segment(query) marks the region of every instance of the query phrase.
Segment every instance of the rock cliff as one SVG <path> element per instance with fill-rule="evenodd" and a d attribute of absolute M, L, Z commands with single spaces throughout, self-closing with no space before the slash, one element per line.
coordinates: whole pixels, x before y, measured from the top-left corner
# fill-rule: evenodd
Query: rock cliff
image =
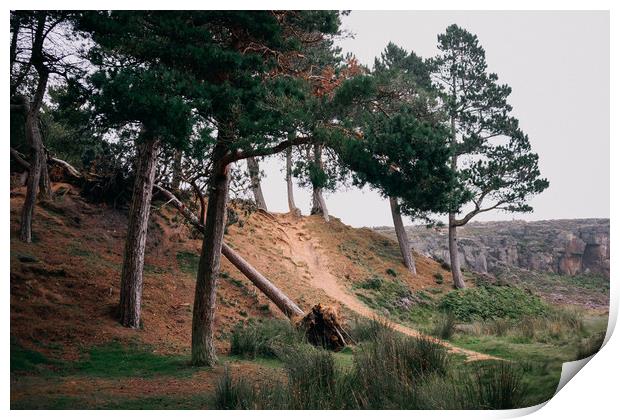
<path fill-rule="evenodd" d="M 459 229 L 459 254 L 462 266 L 471 270 L 484 273 L 493 273 L 504 268 L 516 267 L 529 270 L 571 275 L 593 273 L 609 277 L 610 259 L 610 219 L 570 219 L 566 220 L 479 222 L 472 222 Z M 422 254 L 439 260 L 450 261 L 447 246 L 447 228 L 428 228 L 421 226 L 408 226 L 407 229 L 413 249 Z M 377 227 L 375 230 L 395 238 L 393 227 Z"/>

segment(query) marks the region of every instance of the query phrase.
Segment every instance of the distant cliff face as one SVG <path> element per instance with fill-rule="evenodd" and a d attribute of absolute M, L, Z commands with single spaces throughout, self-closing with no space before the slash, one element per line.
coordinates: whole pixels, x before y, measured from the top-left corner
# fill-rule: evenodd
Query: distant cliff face
<path fill-rule="evenodd" d="M 477 272 L 494 272 L 505 267 L 517 267 L 525 269 L 572 275 L 586 273 L 596 273 L 609 277 L 610 259 L 609 241 L 610 219 L 569 219 L 528 222 L 522 221 L 490 222 L 472 222 L 459 229 L 459 254 L 462 266 Z M 449 262 L 449 257 L 447 245 L 448 235 L 446 228 L 428 228 L 410 225 L 407 229 L 413 249 L 419 253 Z M 381 227 L 376 230 L 391 237 L 395 236 L 393 228 Z"/>

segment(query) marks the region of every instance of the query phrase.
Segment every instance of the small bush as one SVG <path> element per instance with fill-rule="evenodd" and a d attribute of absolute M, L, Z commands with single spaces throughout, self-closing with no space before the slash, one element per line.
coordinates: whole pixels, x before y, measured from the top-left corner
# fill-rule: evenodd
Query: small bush
<path fill-rule="evenodd" d="M 468 322 L 477 319 L 485 319 L 504 318 L 521 319 L 526 316 L 534 316 L 546 314 L 549 307 L 537 296 L 530 294 L 519 288 L 514 287 L 484 286 L 457 290 L 451 292 L 444 296 L 440 302 L 439 307 L 445 310 L 452 311 L 458 320 Z"/>
<path fill-rule="evenodd" d="M 395 270 L 391 268 L 389 268 L 386 270 L 386 274 L 391 275 L 389 276 L 396 277 L 397 275 L 397 274 Z"/>
<path fill-rule="evenodd" d="M 294 328 L 289 321 L 282 320 L 265 320 L 261 322 L 251 322 L 247 325 L 239 324 L 232 331 L 230 342 L 231 347 L 230 354 L 251 358 L 262 357 L 273 358 L 277 357 L 277 350 L 281 347 L 303 342 L 303 335 Z"/>
<path fill-rule="evenodd" d="M 447 340 L 451 338 L 454 334 L 456 327 L 456 318 L 452 312 L 442 312 L 438 317 L 432 332 L 432 335 Z"/>
<path fill-rule="evenodd" d="M 379 277 L 372 277 L 359 284 L 359 287 L 363 289 L 370 290 L 380 290 L 383 283 L 383 279 Z"/>
<path fill-rule="evenodd" d="M 432 276 L 435 278 L 435 282 L 438 284 L 443 284 L 444 280 L 444 278 L 442 274 L 438 272 L 437 272 Z"/>

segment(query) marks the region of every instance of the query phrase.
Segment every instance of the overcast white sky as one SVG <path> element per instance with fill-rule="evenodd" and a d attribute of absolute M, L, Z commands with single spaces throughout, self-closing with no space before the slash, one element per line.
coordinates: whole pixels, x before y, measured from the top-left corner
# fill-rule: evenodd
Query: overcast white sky
<path fill-rule="evenodd" d="M 436 55 L 437 35 L 449 25 L 455 23 L 476 34 L 486 51 L 489 70 L 498 74 L 501 82 L 509 84 L 514 90 L 509 99 L 524 131 L 529 134 L 533 149 L 539 154 L 541 172 L 552 184 L 545 192 L 531 200 L 535 212 L 528 214 L 508 214 L 496 211 L 479 215 L 475 220 L 506 220 L 515 219 L 534 220 L 568 218 L 609 217 L 610 208 L 609 55 L 609 12 L 500 12 L 354 11 L 343 20 L 344 28 L 352 32 L 356 38 L 339 41 L 343 50 L 353 52 L 362 63 L 370 65 L 390 40 L 424 57 Z M 392 225 L 388 202 L 373 191 L 352 189 L 326 195 L 326 201 L 331 214 L 354 226 Z M 277 212 L 287 212 L 286 187 L 282 170 L 283 161 L 273 157 L 262 162 L 261 168 L 265 173 L 263 188 L 269 210 Z M 296 188 L 296 203 L 306 215 L 310 207 L 310 192 Z"/>

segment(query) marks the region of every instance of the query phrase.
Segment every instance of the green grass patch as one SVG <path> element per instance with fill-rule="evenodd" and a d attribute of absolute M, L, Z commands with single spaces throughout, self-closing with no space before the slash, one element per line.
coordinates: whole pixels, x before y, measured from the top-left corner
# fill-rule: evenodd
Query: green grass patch
<path fill-rule="evenodd" d="M 180 251 L 182 252 L 178 252 L 176 256 L 178 265 L 182 272 L 189 274 L 196 275 L 198 270 L 199 260 L 200 256 L 195 253 L 184 251 Z"/>
<path fill-rule="evenodd" d="M 136 344 L 123 345 L 117 342 L 112 342 L 107 344 L 91 348 L 80 360 L 71 365 L 67 373 L 77 374 L 82 376 L 110 378 L 135 377 L 176 376 L 190 376 L 199 369 L 189 365 L 189 357 L 179 355 L 163 355 L 154 353 L 150 347 Z"/>
<path fill-rule="evenodd" d="M 56 362 L 49 359 L 41 353 L 33 350 L 27 349 L 20 345 L 13 339 L 11 339 L 10 352 L 10 373 L 39 372 L 46 366 L 56 364 Z"/>

